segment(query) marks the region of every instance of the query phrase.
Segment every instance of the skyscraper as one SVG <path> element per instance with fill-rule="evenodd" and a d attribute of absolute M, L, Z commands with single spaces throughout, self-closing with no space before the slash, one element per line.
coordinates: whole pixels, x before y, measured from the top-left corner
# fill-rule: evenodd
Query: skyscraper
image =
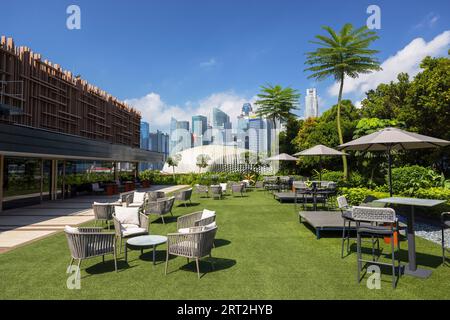
<path fill-rule="evenodd" d="M 170 154 L 174 154 L 183 150 L 191 148 L 192 144 L 191 134 L 189 130 L 189 121 L 178 121 L 171 117 L 170 132 Z"/>
<path fill-rule="evenodd" d="M 251 104 L 249 103 L 244 103 L 242 109 L 242 115 L 246 116 L 250 116 L 248 115 L 253 111 L 252 108 Z"/>
<path fill-rule="evenodd" d="M 149 123 L 144 121 L 141 121 L 140 124 L 140 148 L 142 149 L 149 150 Z"/>
<path fill-rule="evenodd" d="M 305 113 L 304 115 L 305 119 L 312 117 L 318 117 L 319 115 L 318 100 L 317 92 L 316 88 L 310 88 L 306 90 L 305 103 Z"/>
<path fill-rule="evenodd" d="M 218 108 L 213 108 L 212 111 L 211 123 L 212 129 L 211 139 L 211 143 L 216 144 L 226 144 L 231 141 L 231 130 L 232 126 L 230 121 L 230 117 L 224 112 Z"/>
<path fill-rule="evenodd" d="M 193 146 L 202 146 L 203 144 L 203 136 L 205 132 L 207 129 L 207 119 L 205 116 L 199 115 L 195 115 L 197 116 L 192 116 L 192 126 L 193 142 Z"/>

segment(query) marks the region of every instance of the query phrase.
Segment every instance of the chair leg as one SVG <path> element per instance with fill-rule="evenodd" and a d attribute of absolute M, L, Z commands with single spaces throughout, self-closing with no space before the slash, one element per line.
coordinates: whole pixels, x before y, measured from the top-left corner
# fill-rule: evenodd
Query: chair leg
<path fill-rule="evenodd" d="M 359 232 L 357 232 L 357 270 L 357 282 L 360 283 L 360 276 L 362 264 L 361 259 L 361 236 Z"/>
<path fill-rule="evenodd" d="M 444 265 L 446 261 L 445 252 L 445 240 L 444 236 L 445 236 L 444 228 L 443 227 L 441 228 L 442 234 L 442 238 L 441 242 L 442 246 L 442 253 L 443 263 Z"/>
<path fill-rule="evenodd" d="M 166 257 L 165 270 L 165 275 L 167 275 L 168 266 L 169 258 L 169 252 L 167 249 L 166 253 Z"/>
<path fill-rule="evenodd" d="M 199 264 L 199 260 L 200 259 L 196 258 L 196 265 L 197 271 L 198 279 L 200 279 Z"/>
<path fill-rule="evenodd" d="M 396 279 L 395 264 L 395 250 L 394 237 L 392 234 L 390 238 L 391 243 L 391 247 L 392 263 L 392 286 L 395 290 L 396 283 Z"/>
<path fill-rule="evenodd" d="M 77 278 L 80 278 L 81 280 L 81 270 L 80 268 L 81 264 L 81 260 L 83 259 L 79 259 L 78 264 L 77 274 Z"/>
<path fill-rule="evenodd" d="M 350 238 L 351 226 L 351 222 L 349 219 L 348 223 L 347 232 L 346 242 L 347 240 L 347 254 L 349 254 L 350 250 L 350 242 L 351 236 Z"/>
<path fill-rule="evenodd" d="M 341 254 L 341 258 L 345 257 L 344 256 L 344 251 L 345 241 L 346 225 L 346 221 L 344 220 L 343 228 L 342 239 Z"/>
<path fill-rule="evenodd" d="M 72 257 L 70 262 L 68 268 L 71 266 L 72 266 L 74 259 L 73 257 Z"/>
<path fill-rule="evenodd" d="M 115 268 L 115 272 L 119 271 L 117 269 L 117 259 L 116 250 L 115 247 L 113 253 Z"/>
<path fill-rule="evenodd" d="M 372 261 L 375 261 L 375 244 L 374 240 L 375 242 L 374 236 L 372 236 Z"/>
<path fill-rule="evenodd" d="M 106 262 L 105 261 L 105 257 L 106 256 L 102 255 L 102 263 Z"/>
<path fill-rule="evenodd" d="M 120 249 L 119 254 L 123 253 L 122 252 L 122 250 L 123 240 L 121 236 L 120 241 L 120 247 L 119 251 Z"/>
<path fill-rule="evenodd" d="M 161 218 L 163 222 L 164 225 L 165 223 L 163 215 L 161 215 Z"/>

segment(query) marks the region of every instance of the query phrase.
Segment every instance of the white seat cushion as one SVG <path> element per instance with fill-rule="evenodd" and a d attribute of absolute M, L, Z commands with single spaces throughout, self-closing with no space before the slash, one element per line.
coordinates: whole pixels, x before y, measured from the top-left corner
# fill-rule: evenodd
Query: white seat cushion
<path fill-rule="evenodd" d="M 137 207 L 125 207 L 115 206 L 115 215 L 118 221 L 122 224 L 127 224 L 140 225 L 139 218 L 139 208 Z"/>
<path fill-rule="evenodd" d="M 146 192 L 134 192 L 133 203 L 143 203 L 145 198 Z"/>
<path fill-rule="evenodd" d="M 180 228 L 179 230 L 178 228 L 178 232 L 184 234 L 188 233 L 190 232 L 190 228 Z"/>
<path fill-rule="evenodd" d="M 70 234 L 78 234 L 80 233 L 78 228 L 77 227 L 73 227 L 66 225 L 64 229 L 64 231 Z"/>
<path fill-rule="evenodd" d="M 130 207 L 140 207 L 145 203 L 143 202 L 134 202 L 132 203 L 131 203 L 127 206 Z"/>
<path fill-rule="evenodd" d="M 214 222 L 213 222 L 209 224 L 204 226 L 204 230 L 209 230 L 217 227 L 215 220 Z"/>
<path fill-rule="evenodd" d="M 147 232 L 144 228 L 136 227 L 131 227 L 133 228 L 128 228 L 123 230 L 122 233 L 123 237 L 126 237 L 131 235 L 142 234 L 146 234 Z"/>
<path fill-rule="evenodd" d="M 203 210 L 202 214 L 201 219 L 205 219 L 210 217 L 215 216 L 215 211 L 210 210 L 206 209 L 203 209 Z"/>

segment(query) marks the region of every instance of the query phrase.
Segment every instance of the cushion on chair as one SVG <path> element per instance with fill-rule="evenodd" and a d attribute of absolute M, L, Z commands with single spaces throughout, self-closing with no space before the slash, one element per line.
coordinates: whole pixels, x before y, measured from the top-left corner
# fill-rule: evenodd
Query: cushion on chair
<path fill-rule="evenodd" d="M 145 199 L 146 192 L 134 192 L 133 204 L 134 203 L 143 203 L 144 201 L 144 197 Z"/>
<path fill-rule="evenodd" d="M 444 221 L 444 225 L 448 228 L 450 228 L 450 220 L 446 220 L 448 221 Z"/>
<path fill-rule="evenodd" d="M 115 209 L 115 215 L 118 221 L 122 224 L 127 224 L 140 225 L 139 216 L 139 208 L 137 207 L 124 207 L 116 206 Z"/>
<path fill-rule="evenodd" d="M 349 220 L 353 220 L 352 213 L 351 211 L 347 210 L 346 210 L 342 212 L 342 217 Z"/>
<path fill-rule="evenodd" d="M 209 224 L 204 226 L 203 229 L 205 230 L 209 230 L 217 227 L 216 223 L 215 221 Z"/>
<path fill-rule="evenodd" d="M 215 214 L 216 212 L 211 210 L 205 209 L 204 208 L 201 216 L 201 219 L 205 219 L 210 217 L 215 216 Z"/>
<path fill-rule="evenodd" d="M 147 234 L 147 231 L 143 228 L 137 227 L 133 226 L 135 227 L 128 228 L 124 228 L 122 229 L 122 233 L 123 237 L 126 237 L 131 235 L 146 234 Z"/>
<path fill-rule="evenodd" d="M 64 231 L 70 234 L 79 234 L 80 232 L 79 233 L 79 228 L 75 227 L 73 227 L 66 225 L 64 229 Z"/>
<path fill-rule="evenodd" d="M 368 226 L 360 227 L 358 230 L 359 233 L 370 234 L 388 235 L 392 235 L 394 232 L 391 227 L 379 226 L 374 226 L 366 225 Z"/>

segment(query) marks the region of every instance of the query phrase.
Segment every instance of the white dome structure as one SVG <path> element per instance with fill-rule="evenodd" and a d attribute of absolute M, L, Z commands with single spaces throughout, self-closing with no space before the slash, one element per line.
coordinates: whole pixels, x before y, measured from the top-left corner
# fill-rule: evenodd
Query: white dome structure
<path fill-rule="evenodd" d="M 200 168 L 196 166 L 198 155 L 205 155 L 209 156 L 208 166 L 215 164 L 221 164 L 244 163 L 243 154 L 249 151 L 245 149 L 234 147 L 236 146 L 212 145 L 204 145 L 184 150 L 178 153 L 182 158 L 175 169 L 175 173 L 192 173 L 190 172 L 198 173 Z M 163 169 L 161 171 L 165 173 L 173 173 L 173 167 L 169 167 L 165 162 Z M 203 172 L 208 171 L 208 167 L 201 170 Z"/>

